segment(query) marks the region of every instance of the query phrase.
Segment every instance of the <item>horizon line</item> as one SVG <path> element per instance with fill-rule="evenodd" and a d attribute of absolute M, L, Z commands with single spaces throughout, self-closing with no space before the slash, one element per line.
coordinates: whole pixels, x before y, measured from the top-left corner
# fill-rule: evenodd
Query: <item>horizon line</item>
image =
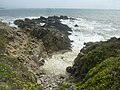
<path fill-rule="evenodd" d="M 46 7 L 34 8 L 35 7 L 31 8 L 30 7 L 22 8 L 6 8 L 0 7 L 0 9 L 81 9 L 88 10 L 86 9 L 90 10 L 88 9 L 93 10 L 120 10 L 120 9 L 116 8 L 73 8 L 65 7 L 66 8 L 62 7 L 58 8 L 60 7 L 56 7 L 44 8 Z"/>

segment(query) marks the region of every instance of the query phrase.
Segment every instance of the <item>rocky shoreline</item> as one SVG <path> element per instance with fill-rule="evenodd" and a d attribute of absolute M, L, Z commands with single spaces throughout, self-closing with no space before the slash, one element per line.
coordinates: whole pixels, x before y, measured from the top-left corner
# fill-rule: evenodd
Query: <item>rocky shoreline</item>
<path fill-rule="evenodd" d="M 46 72 L 40 67 L 44 65 L 45 61 L 46 58 L 50 58 L 52 54 L 53 53 L 61 51 L 65 52 L 71 49 L 71 42 L 67 35 L 71 34 L 67 31 L 71 31 L 71 30 L 68 26 L 61 23 L 60 24 L 60 19 L 68 19 L 68 17 L 64 16 L 59 16 L 61 17 L 55 16 L 50 16 L 52 17 L 44 18 L 46 17 L 41 17 L 37 19 L 29 19 L 25 18 L 25 20 L 16 20 L 14 23 L 20 28 L 17 28 L 11 27 L 4 23 L 0 22 L 0 30 L 2 31 L 3 29 L 7 31 L 10 38 L 12 38 L 12 40 L 9 40 L 8 44 L 6 46 L 6 50 L 5 55 L 8 56 L 14 57 L 18 59 L 20 63 L 24 64 L 28 69 L 28 71 L 32 72 L 35 76 L 36 80 L 36 84 L 42 87 L 43 89 L 44 90 L 60 90 L 63 82 L 67 80 L 66 76 L 62 75 L 47 75 Z M 44 22 L 44 25 L 40 25 L 43 24 Z"/>
<path fill-rule="evenodd" d="M 106 41 L 97 42 L 93 43 L 94 42 L 83 43 L 86 45 L 80 51 L 80 52 L 74 61 L 74 62 L 73 66 L 70 66 L 66 68 L 66 71 L 71 74 L 69 75 L 73 78 L 70 79 L 74 79 L 74 81 L 78 83 L 77 88 L 76 86 L 77 90 L 91 89 L 89 90 L 119 90 L 120 88 L 120 67 L 119 69 L 120 63 L 120 38 L 119 38 L 114 37 Z"/>
<path fill-rule="evenodd" d="M 10 78 L 10 82 L 6 83 L 9 79 L 3 76 L 0 76 L 0 84 L 1 82 L 0 89 L 5 89 L 10 88 L 10 90 L 14 90 L 18 89 L 23 90 L 23 89 L 30 90 L 80 90 L 88 89 L 93 90 L 104 90 L 105 88 L 110 89 L 116 90 L 119 88 L 120 82 L 120 72 L 119 74 L 120 68 L 119 69 L 120 63 L 120 38 L 116 38 L 114 37 L 107 41 L 102 41 L 93 43 L 93 42 L 84 43 L 85 47 L 83 47 L 78 55 L 75 59 L 73 65 L 73 66 L 67 66 L 73 61 L 71 56 L 73 52 L 71 52 L 71 41 L 68 36 L 71 34 L 72 30 L 66 25 L 61 23 L 60 19 L 61 20 L 73 19 L 74 18 L 69 18 L 66 16 L 50 16 L 46 18 L 47 17 L 42 17 L 35 19 L 30 19 L 26 18 L 23 20 L 16 20 L 15 19 L 14 24 L 18 26 L 20 28 L 11 27 L 5 23 L 1 22 L 0 23 L 0 50 L 1 48 L 0 55 L 0 74 L 4 74 L 5 71 L 2 71 L 3 66 L 1 64 L 9 65 L 7 66 L 13 69 L 10 70 L 15 71 L 11 74 L 16 76 L 15 72 L 16 72 L 19 77 L 19 78 L 15 76 L 16 78 L 14 81 L 14 76 Z M 62 62 L 66 60 L 67 57 L 70 60 L 64 64 L 61 64 L 69 67 L 59 66 L 62 68 L 67 70 L 59 71 L 60 73 L 55 74 L 56 71 L 53 73 L 47 73 L 44 68 L 47 68 L 48 70 L 50 72 L 49 70 L 55 69 L 60 70 L 56 66 L 60 64 L 64 62 Z M 9 63 L 5 62 L 2 62 L 3 58 L 2 59 L 3 55 L 5 57 L 9 57 L 16 58 L 17 62 L 16 63 L 12 62 L 10 58 L 5 58 L 3 59 L 8 60 Z M 11 85 L 12 80 L 15 84 L 16 86 L 15 87 L 11 87 L 12 83 Z M 57 59 L 62 61 L 60 62 L 53 63 Z M 51 66 L 51 64 L 56 64 L 51 67 L 51 69 L 50 68 L 45 66 Z M 59 74 L 63 71 L 67 73 L 68 74 Z M 53 54 L 57 53 L 61 54 L 58 56 Z M 26 78 L 26 81 L 22 80 L 22 78 Z M 23 71 L 23 67 L 28 68 L 24 70 Z M 64 57 L 61 55 L 66 55 L 66 58 Z M 79 25 L 75 25 L 76 28 Z M 13 64 L 15 65 L 11 66 L 9 66 Z M 17 69 L 20 67 L 22 69 Z M 31 73 L 33 74 L 29 74 L 29 72 Z M 58 58 L 54 57 L 57 56 Z M 76 52 L 75 55 L 77 55 Z M 46 60 L 49 59 L 49 61 Z M 10 76 L 9 73 L 8 76 Z M 45 63 L 48 62 L 47 64 Z M 22 67 L 19 66 L 21 65 Z M 19 81 L 20 83 L 17 82 Z"/>
<path fill-rule="evenodd" d="M 69 38 L 68 37 L 69 33 L 70 35 L 69 31 L 73 31 L 66 25 L 61 23 L 60 20 L 60 19 L 64 19 L 65 20 L 69 18 L 66 16 L 59 16 L 61 17 L 55 16 L 51 16 L 47 18 L 41 16 L 40 18 L 34 19 L 30 19 L 26 18 L 23 20 L 15 20 L 14 23 L 16 25 L 20 28 L 25 31 L 25 33 L 29 34 L 30 37 L 35 38 L 39 40 L 42 40 L 44 45 L 47 52 L 50 53 L 62 50 L 70 50 L 71 46 L 70 47 L 70 42 L 71 42 Z"/>

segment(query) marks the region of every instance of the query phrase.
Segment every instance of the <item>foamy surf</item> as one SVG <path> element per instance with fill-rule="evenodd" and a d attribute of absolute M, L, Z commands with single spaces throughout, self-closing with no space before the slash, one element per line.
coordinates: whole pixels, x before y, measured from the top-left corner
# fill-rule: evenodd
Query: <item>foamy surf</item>
<path fill-rule="evenodd" d="M 74 60 L 77 56 L 80 50 L 84 45 L 84 42 L 90 42 L 103 41 L 108 39 L 114 36 L 119 36 L 119 34 L 117 33 L 113 33 L 118 31 L 114 27 L 113 29 L 111 25 L 106 25 L 99 23 L 98 23 L 94 21 L 91 22 L 86 20 L 87 19 L 78 18 L 76 19 L 61 20 L 61 23 L 68 25 L 72 30 L 71 35 L 69 35 L 70 40 L 74 41 L 70 43 L 72 44 L 72 50 L 71 52 L 67 52 L 63 54 L 59 53 L 58 55 L 58 53 L 53 55 L 52 58 L 47 58 L 45 62 L 45 65 L 41 67 L 45 70 L 46 74 L 58 75 L 61 74 L 65 75 L 66 73 L 66 69 L 67 67 L 72 65 Z M 77 25 L 77 27 L 74 26 Z M 100 28 L 103 27 L 102 29 Z M 111 33 L 112 31 L 112 35 Z"/>
<path fill-rule="evenodd" d="M 62 53 L 53 54 L 51 58 L 47 58 L 45 62 L 44 66 L 42 66 L 42 67 L 46 73 L 47 74 L 56 75 L 63 74 L 61 75 L 66 75 L 66 67 L 67 67 L 73 64 L 73 61 L 77 55 L 79 51 L 80 50 L 76 50 L 74 51 L 70 51 L 62 54 Z"/>

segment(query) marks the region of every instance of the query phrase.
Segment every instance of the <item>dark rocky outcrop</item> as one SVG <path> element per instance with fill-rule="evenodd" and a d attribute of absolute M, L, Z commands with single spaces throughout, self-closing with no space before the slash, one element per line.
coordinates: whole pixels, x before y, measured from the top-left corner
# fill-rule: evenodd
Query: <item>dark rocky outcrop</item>
<path fill-rule="evenodd" d="M 60 18 L 61 19 L 65 20 L 70 19 L 66 16 L 61 15 Z"/>
<path fill-rule="evenodd" d="M 22 28 L 23 27 L 24 21 L 22 20 L 15 20 L 14 22 L 15 26 L 16 24 L 17 26 Z"/>
<path fill-rule="evenodd" d="M 45 23 L 45 25 L 41 27 L 43 27 L 48 28 L 53 27 L 57 29 L 61 32 L 67 34 L 71 34 L 67 31 L 72 31 L 68 26 L 61 23 L 60 20 L 61 19 L 65 19 L 65 20 L 69 18 L 66 16 L 59 16 L 61 17 L 55 16 L 50 16 L 47 18 L 41 16 L 40 18 L 35 19 L 31 19 L 25 18 L 25 20 L 16 20 L 15 19 L 14 24 L 23 29 L 26 29 L 27 30 L 32 28 L 36 26 L 41 26 L 40 23 Z"/>
<path fill-rule="evenodd" d="M 74 27 L 78 27 L 77 23 L 76 25 L 75 23 Z"/>
<path fill-rule="evenodd" d="M 50 52 L 62 50 L 70 50 L 70 39 L 64 34 L 60 32 L 55 30 L 56 29 L 51 29 L 51 30 L 48 34 L 47 33 L 43 39 L 43 43 L 46 48 L 47 51 Z"/>
<path fill-rule="evenodd" d="M 61 22 L 56 22 L 52 21 L 54 22 L 50 22 L 46 24 L 46 27 L 54 27 L 59 30 L 59 31 L 68 35 L 71 33 L 67 32 L 72 30 L 67 26 L 67 25 L 59 23 Z"/>
<path fill-rule="evenodd" d="M 47 28 L 45 28 L 38 26 L 31 29 L 33 30 L 30 32 L 30 35 L 37 38 L 38 39 L 43 39 L 43 37 L 47 34 L 49 34 L 47 33 L 51 31 Z"/>
<path fill-rule="evenodd" d="M 74 61 L 74 63 L 72 67 L 71 66 L 66 69 L 67 72 L 71 74 L 75 79 L 75 81 L 81 82 L 80 83 L 78 86 L 78 90 L 83 90 L 88 88 L 90 89 L 94 88 L 99 90 L 102 89 L 108 88 L 107 86 L 108 84 L 111 85 L 109 88 L 113 89 L 118 88 L 120 88 L 116 85 L 120 84 L 120 80 L 119 75 L 120 77 L 119 69 L 120 61 L 119 56 L 120 58 L 120 38 L 118 38 L 118 39 L 114 37 L 110 39 L 110 40 L 102 42 L 98 42 L 92 43 L 93 42 L 85 43 L 86 46 L 81 49 L 81 50 L 77 57 Z M 106 86 L 99 86 L 99 84 L 102 85 L 104 84 Z M 116 71 L 112 71 L 112 70 L 116 68 Z M 106 75 L 107 76 L 110 76 L 108 80 L 107 78 Z M 116 73 L 115 75 L 116 72 L 118 77 L 115 77 Z M 115 84 L 111 84 L 112 82 L 117 83 Z M 103 71 L 107 69 L 109 71 Z M 114 79 L 112 78 L 116 78 L 116 80 Z M 104 80 L 102 79 L 103 77 L 104 79 Z M 105 76 L 106 78 L 104 78 Z M 117 63 L 114 63 L 115 62 Z M 111 74 L 112 73 L 114 74 Z M 99 81 L 100 80 L 102 81 Z"/>
<path fill-rule="evenodd" d="M 70 33 L 68 32 L 72 30 L 68 27 L 68 26 L 61 23 L 60 20 L 60 19 L 64 19 L 65 20 L 69 18 L 66 16 L 50 16 L 47 18 L 41 16 L 40 18 L 35 19 L 31 19 L 25 18 L 25 20 L 15 20 L 14 23 L 16 25 L 24 30 L 25 32 L 30 33 L 30 36 L 34 38 L 34 37 L 38 39 L 42 39 L 43 43 L 45 47 L 48 52 L 52 52 L 62 50 L 70 49 L 70 38 L 69 40 L 68 36 Z M 41 23 L 44 23 L 44 25 L 41 25 Z"/>

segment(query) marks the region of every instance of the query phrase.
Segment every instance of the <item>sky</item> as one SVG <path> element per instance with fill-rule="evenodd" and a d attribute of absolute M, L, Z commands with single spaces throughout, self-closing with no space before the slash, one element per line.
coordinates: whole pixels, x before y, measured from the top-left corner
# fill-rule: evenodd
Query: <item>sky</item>
<path fill-rule="evenodd" d="M 74 8 L 89 9 L 120 9 L 120 0 L 0 0 L 0 7 L 7 8 Z"/>

